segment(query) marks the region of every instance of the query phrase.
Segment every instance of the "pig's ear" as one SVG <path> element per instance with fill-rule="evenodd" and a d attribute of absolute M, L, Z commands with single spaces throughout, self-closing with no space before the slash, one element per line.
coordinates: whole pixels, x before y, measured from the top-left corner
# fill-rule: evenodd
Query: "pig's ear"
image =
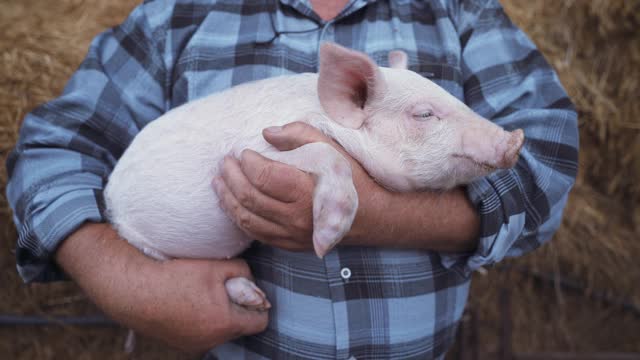
<path fill-rule="evenodd" d="M 322 107 L 333 120 L 345 127 L 356 129 L 361 127 L 367 117 L 364 107 L 367 102 L 372 100 L 383 88 L 383 79 L 377 65 L 365 54 L 330 43 L 323 43 L 320 50 L 320 67 L 318 83 L 318 94 Z"/>
<path fill-rule="evenodd" d="M 403 51 L 399 50 L 395 50 L 390 52 L 389 51 L 388 57 L 389 63 L 391 68 L 400 69 L 408 69 L 408 58 L 407 54 Z"/>

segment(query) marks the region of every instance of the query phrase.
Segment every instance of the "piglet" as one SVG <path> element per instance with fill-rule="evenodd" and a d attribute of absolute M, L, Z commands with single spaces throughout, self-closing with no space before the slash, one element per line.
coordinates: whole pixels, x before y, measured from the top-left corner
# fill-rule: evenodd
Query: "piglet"
<path fill-rule="evenodd" d="M 252 149 L 271 159 L 294 166 L 315 176 L 315 189 L 313 201 L 313 243 L 316 254 L 321 257 L 331 250 L 350 229 L 358 207 L 358 197 L 352 181 L 350 163 L 335 149 L 324 143 L 311 143 L 290 151 L 279 152 L 264 140 L 261 129 L 301 119 L 333 138 L 383 186 L 394 191 L 445 190 L 500 169 L 510 168 L 516 163 L 524 139 L 523 130 L 507 131 L 476 114 L 461 102 L 431 81 L 407 69 L 407 55 L 399 50 L 389 53 L 390 68 L 378 67 L 367 55 L 326 42 L 320 48 L 320 74 L 309 73 L 277 77 L 243 84 L 175 108 L 146 126 L 133 141 L 113 170 L 104 193 L 108 217 L 121 236 L 146 254 L 157 259 L 182 258 L 231 258 L 246 249 L 252 240 L 235 226 L 220 208 L 211 184 L 214 176 L 219 174 L 221 161 L 227 153 L 238 155 L 244 149 Z M 227 280 L 226 287 L 232 301 L 250 308 L 264 310 L 270 306 L 263 292 L 252 282 L 242 277 Z"/>

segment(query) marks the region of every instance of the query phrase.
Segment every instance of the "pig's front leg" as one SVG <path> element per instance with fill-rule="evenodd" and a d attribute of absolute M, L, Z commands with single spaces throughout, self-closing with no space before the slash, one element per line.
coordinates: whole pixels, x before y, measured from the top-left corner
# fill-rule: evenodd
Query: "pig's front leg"
<path fill-rule="evenodd" d="M 316 181 L 313 199 L 313 241 L 315 252 L 321 258 L 328 253 L 346 234 L 350 230 L 355 217 L 358 206 L 358 196 L 353 182 L 350 162 L 343 155 L 329 144 L 319 142 L 304 145 L 291 151 L 262 153 L 265 157 L 294 166 L 313 175 Z"/>

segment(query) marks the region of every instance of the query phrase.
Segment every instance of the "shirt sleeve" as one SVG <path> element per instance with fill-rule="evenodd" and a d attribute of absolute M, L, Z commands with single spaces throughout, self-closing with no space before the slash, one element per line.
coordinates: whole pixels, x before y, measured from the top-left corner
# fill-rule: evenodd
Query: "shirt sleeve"
<path fill-rule="evenodd" d="M 577 115 L 556 74 L 529 38 L 510 21 L 497 0 L 466 0 L 456 3 L 453 18 L 459 34 L 462 52 L 461 62 L 464 81 L 465 102 L 477 113 L 511 131 L 520 128 L 524 130 L 526 140 L 515 168 L 494 173 L 468 185 L 466 193 L 480 215 L 480 236 L 477 249 L 473 253 L 441 254 L 443 266 L 458 268 L 466 275 L 483 265 L 490 265 L 505 258 L 523 255 L 549 240 L 559 227 L 568 194 L 575 181 L 578 163 L 578 142 Z"/>
<path fill-rule="evenodd" d="M 162 60 L 162 47 L 164 32 L 159 28 L 153 31 L 145 13 L 145 5 L 141 5 L 120 25 L 97 36 L 92 42 L 86 57 L 63 91 L 60 97 L 37 108 L 26 116 L 21 127 L 17 144 L 6 162 L 8 175 L 7 194 L 19 235 L 16 252 L 18 271 L 25 282 L 62 280 L 65 276 L 53 260 L 53 255 L 62 241 L 85 222 L 104 222 L 102 190 L 113 167 L 133 138 L 145 124 L 161 115 L 165 110 L 165 67 Z"/>

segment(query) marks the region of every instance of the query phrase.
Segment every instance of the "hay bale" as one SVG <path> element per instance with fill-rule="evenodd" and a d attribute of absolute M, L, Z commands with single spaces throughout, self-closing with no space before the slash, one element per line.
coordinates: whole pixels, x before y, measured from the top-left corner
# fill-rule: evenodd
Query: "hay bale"
<path fill-rule="evenodd" d="M 557 272 L 583 282 L 588 288 L 606 290 L 614 295 L 627 298 L 640 307 L 640 267 L 636 259 L 640 258 L 640 154 L 640 85 L 640 0 L 549 1 L 502 0 L 507 12 L 531 37 L 558 72 L 562 82 L 578 108 L 581 140 L 580 169 L 576 186 L 571 196 L 562 228 L 553 241 L 530 256 L 508 262 L 543 272 Z M 4 161 L 15 142 L 20 121 L 35 106 L 58 95 L 67 80 L 83 58 L 91 38 L 105 28 L 120 23 L 138 1 L 60 0 L 54 2 L 41 0 L 6 0 L 0 15 L 0 124 L 0 159 Z M 485 327 L 482 331 L 483 351 L 495 350 L 498 313 L 497 290 L 501 285 L 513 289 L 514 305 L 514 342 L 517 351 L 562 350 L 589 351 L 599 350 L 640 351 L 636 336 L 640 327 L 640 320 L 632 315 L 566 294 L 553 287 L 541 288 L 516 273 L 491 270 L 488 276 L 475 278 L 470 301 L 480 310 Z M 70 284 L 22 286 L 16 274 L 13 250 L 16 235 L 4 195 L 7 174 L 2 167 L 0 180 L 0 280 L 4 285 L 0 297 L 0 312 L 78 314 L 95 312 L 95 308 L 83 301 L 62 305 L 51 305 L 57 301 L 80 295 L 78 289 Z M 70 327 L 64 332 L 34 330 L 21 334 L 0 330 L 0 353 L 19 359 L 59 357 L 64 354 L 89 358 L 112 358 L 123 357 L 119 349 L 124 333 L 116 330 L 84 332 Z M 164 347 L 151 343 L 149 352 L 142 346 L 143 355 L 158 354 Z"/>

